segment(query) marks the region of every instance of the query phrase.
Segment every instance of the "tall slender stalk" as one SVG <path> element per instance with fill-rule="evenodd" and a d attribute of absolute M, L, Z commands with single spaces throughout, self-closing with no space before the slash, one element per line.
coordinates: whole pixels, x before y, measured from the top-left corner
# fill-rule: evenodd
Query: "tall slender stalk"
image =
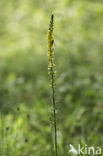
<path fill-rule="evenodd" d="M 55 152 L 55 156 L 58 156 L 57 137 L 57 127 L 56 112 L 56 107 L 55 92 L 55 76 L 56 74 L 54 60 L 54 37 L 53 30 L 54 20 L 54 16 L 52 13 L 49 27 L 47 34 L 48 44 L 48 59 L 49 63 L 48 68 L 48 74 L 49 74 L 51 78 L 51 83 L 52 95 L 52 99 L 53 115 L 53 119 L 54 135 L 54 144 Z"/>

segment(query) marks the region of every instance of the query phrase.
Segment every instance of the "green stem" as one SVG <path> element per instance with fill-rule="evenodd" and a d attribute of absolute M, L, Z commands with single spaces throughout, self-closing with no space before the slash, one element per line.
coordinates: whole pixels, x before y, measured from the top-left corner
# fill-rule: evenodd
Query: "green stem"
<path fill-rule="evenodd" d="M 56 153 L 58 153 L 57 148 L 57 126 L 56 113 L 56 108 L 55 95 L 55 86 L 54 82 L 55 84 L 54 75 L 54 71 L 52 66 L 51 70 L 51 74 L 52 84 L 52 94 L 53 106 L 53 110 L 54 124 L 54 137 L 55 141 L 54 139 L 55 145 L 55 156 L 59 155 Z"/>

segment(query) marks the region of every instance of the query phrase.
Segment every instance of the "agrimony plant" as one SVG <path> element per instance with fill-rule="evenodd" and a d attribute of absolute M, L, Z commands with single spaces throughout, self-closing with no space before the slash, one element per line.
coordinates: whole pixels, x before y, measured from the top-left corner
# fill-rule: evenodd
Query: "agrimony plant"
<path fill-rule="evenodd" d="M 53 121 L 54 137 L 54 142 L 55 156 L 59 155 L 58 154 L 57 145 L 57 127 L 56 112 L 56 107 L 55 92 L 55 76 L 56 74 L 54 60 L 54 36 L 53 32 L 54 26 L 53 28 L 54 24 L 54 16 L 52 13 L 49 27 L 47 34 L 48 46 L 48 63 L 49 61 L 48 68 L 48 73 L 50 77 L 51 81 L 51 85 L 50 83 L 52 94 L 51 98 L 52 100 L 52 107 L 53 117 Z"/>

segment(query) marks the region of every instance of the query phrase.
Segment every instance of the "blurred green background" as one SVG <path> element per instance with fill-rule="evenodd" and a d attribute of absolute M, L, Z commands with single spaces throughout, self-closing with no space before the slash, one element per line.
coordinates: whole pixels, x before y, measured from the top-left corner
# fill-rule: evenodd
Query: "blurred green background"
<path fill-rule="evenodd" d="M 0 109 L 1 115 L 0 122 L 1 134 L 0 144 L 2 156 L 6 156 L 6 154 L 14 156 L 53 156 L 53 150 L 52 135 L 49 118 L 51 113 L 50 110 L 51 106 L 50 93 L 50 80 L 48 76 L 47 39 L 47 35 L 46 35 L 49 24 L 51 13 L 54 13 L 55 17 L 54 29 L 55 39 L 55 60 L 57 72 L 56 81 L 57 86 L 56 89 L 56 98 L 58 110 L 57 116 L 58 132 L 58 144 L 59 156 L 68 156 L 69 144 L 71 143 L 76 146 L 80 143 L 83 145 L 85 144 L 103 147 L 103 89 L 103 0 L 44 0 L 46 1 L 38 0 L 20 0 L 16 1 L 12 0 L 4 1 L 6 0 L 0 0 Z"/>

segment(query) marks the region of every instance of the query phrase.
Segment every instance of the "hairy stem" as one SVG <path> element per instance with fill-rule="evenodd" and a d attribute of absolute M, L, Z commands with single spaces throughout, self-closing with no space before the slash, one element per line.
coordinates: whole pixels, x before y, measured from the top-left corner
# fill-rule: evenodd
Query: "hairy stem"
<path fill-rule="evenodd" d="M 55 90 L 54 81 L 55 83 L 54 76 L 53 72 L 54 74 L 53 69 L 53 67 L 51 70 L 52 76 L 51 74 L 52 84 L 52 94 L 53 106 L 53 110 L 54 124 L 54 128 L 55 142 L 55 156 L 57 156 L 57 127 L 56 114 L 56 108 L 55 95 Z"/>

